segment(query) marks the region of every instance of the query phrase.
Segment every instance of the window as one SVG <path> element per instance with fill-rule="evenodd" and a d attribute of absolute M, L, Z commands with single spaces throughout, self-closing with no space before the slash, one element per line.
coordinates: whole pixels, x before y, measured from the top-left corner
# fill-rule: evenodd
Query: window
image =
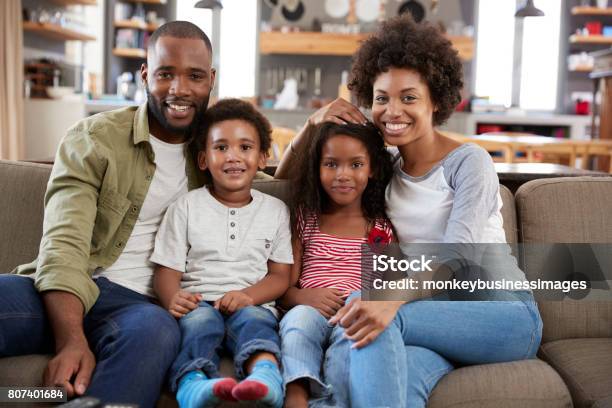
<path fill-rule="evenodd" d="M 493 103 L 511 106 L 513 102 L 523 109 L 536 110 L 555 110 L 557 102 L 557 87 L 558 75 L 561 4 L 560 0 L 537 0 L 535 5 L 545 13 L 545 17 L 529 17 L 516 21 L 514 14 L 518 7 L 524 5 L 524 0 L 480 0 L 478 7 L 478 35 L 475 90 L 476 96 L 488 96 Z M 515 47 L 516 38 L 522 39 L 520 47 Z M 514 56 L 514 50 L 520 54 Z"/>
<path fill-rule="evenodd" d="M 223 10 L 221 10 L 219 63 L 216 67 L 218 71 L 217 89 L 220 98 L 229 97 L 250 97 L 255 95 L 255 65 L 257 49 L 257 0 L 242 0 L 240 1 L 225 1 Z M 206 33 L 214 45 L 213 30 L 213 12 L 209 9 L 193 8 L 197 0 L 181 0 L 176 2 L 177 6 L 177 20 L 185 20 L 194 23 Z"/>

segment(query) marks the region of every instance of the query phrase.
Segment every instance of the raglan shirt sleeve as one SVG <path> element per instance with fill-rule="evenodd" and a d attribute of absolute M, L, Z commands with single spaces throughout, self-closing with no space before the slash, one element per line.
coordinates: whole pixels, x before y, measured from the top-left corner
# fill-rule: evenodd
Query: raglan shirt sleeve
<path fill-rule="evenodd" d="M 489 218 L 497 209 L 499 188 L 499 180 L 490 155 L 482 148 L 470 145 L 446 163 L 445 168 L 445 176 L 449 185 L 454 191 L 454 201 L 443 239 L 444 243 L 477 243 L 481 238 Z"/>
<path fill-rule="evenodd" d="M 293 258 L 291 238 L 290 220 L 288 207 L 278 199 L 278 219 L 279 219 L 277 231 L 274 240 L 271 253 L 268 259 L 276 263 L 289 264 L 293 264 Z"/>
<path fill-rule="evenodd" d="M 186 272 L 187 257 L 190 247 L 188 237 L 189 201 L 190 193 L 181 197 L 168 207 L 157 233 L 155 240 L 155 247 L 153 253 L 150 258 L 151 262 L 173 269 L 180 272 Z"/>

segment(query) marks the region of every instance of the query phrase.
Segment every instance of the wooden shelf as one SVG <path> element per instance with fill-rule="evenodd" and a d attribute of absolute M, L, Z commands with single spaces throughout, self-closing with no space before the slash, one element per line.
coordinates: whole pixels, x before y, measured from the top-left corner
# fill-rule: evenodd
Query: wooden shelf
<path fill-rule="evenodd" d="M 113 22 L 116 28 L 127 28 L 144 30 L 149 31 L 153 31 L 158 28 L 158 24 L 149 24 L 136 20 L 122 20 Z"/>
<path fill-rule="evenodd" d="M 65 28 L 55 24 L 43 23 L 24 21 L 23 24 L 23 30 L 33 32 L 46 37 L 58 40 L 71 41 L 92 41 L 96 39 L 95 37 Z"/>
<path fill-rule="evenodd" d="M 152 4 L 167 4 L 167 0 L 123 0 L 125 1 L 135 3 Z"/>
<path fill-rule="evenodd" d="M 585 36 L 572 35 L 570 38 L 570 43 L 581 44 L 608 44 L 612 45 L 612 36 L 593 35 Z"/>
<path fill-rule="evenodd" d="M 97 4 L 97 0 L 52 0 L 54 3 L 66 6 L 73 5 L 87 5 L 96 6 Z"/>
<path fill-rule="evenodd" d="M 592 66 L 584 65 L 579 65 L 571 69 L 568 70 L 571 72 L 579 72 L 588 73 L 592 72 L 593 68 Z"/>
<path fill-rule="evenodd" d="M 120 57 L 135 58 L 143 59 L 146 58 L 147 53 L 145 49 L 133 48 L 114 48 L 113 51 L 113 55 Z"/>
<path fill-rule="evenodd" d="M 583 7 L 577 6 L 579 7 L 573 7 L 571 11 L 572 15 L 599 15 L 608 16 L 608 15 L 612 16 L 612 8 L 608 7 L 609 8 L 587 7 Z"/>
<path fill-rule="evenodd" d="M 259 49 L 262 54 L 283 54 L 306 55 L 349 56 L 353 55 L 360 45 L 371 34 L 344 34 L 309 32 L 299 32 L 285 33 L 274 31 L 276 32 L 264 32 L 260 33 L 260 38 Z M 454 46 L 463 60 L 469 60 L 473 58 L 474 48 L 473 38 L 469 37 L 449 37 Z"/>

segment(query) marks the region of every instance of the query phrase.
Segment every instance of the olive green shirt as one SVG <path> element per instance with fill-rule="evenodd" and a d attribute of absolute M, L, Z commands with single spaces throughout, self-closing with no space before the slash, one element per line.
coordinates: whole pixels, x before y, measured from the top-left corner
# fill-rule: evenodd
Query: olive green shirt
<path fill-rule="evenodd" d="M 45 207 L 42 239 L 37 260 L 29 264 L 19 266 L 14 272 L 25 275 L 35 274 L 35 285 L 38 291 L 56 290 L 69 292 L 77 296 L 83 304 L 86 313 L 91 309 L 100 293 L 92 278 L 93 273 L 98 267 L 107 268 L 117 260 L 131 234 L 146 196 L 155 171 L 154 153 L 149 141 L 149 132 L 146 103 L 138 107 L 131 107 L 94 115 L 79 122 L 69 130 L 59 146 L 45 196 Z M 185 151 L 189 191 L 201 186 L 200 176 L 188 147 Z"/>

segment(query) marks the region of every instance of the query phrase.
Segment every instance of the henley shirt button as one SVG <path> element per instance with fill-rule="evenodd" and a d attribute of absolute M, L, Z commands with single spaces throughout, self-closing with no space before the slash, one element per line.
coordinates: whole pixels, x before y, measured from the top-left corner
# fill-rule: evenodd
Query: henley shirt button
<path fill-rule="evenodd" d="M 235 239 L 235 235 L 233 233 L 231 236 L 230 234 L 230 239 L 234 240 Z"/>
<path fill-rule="evenodd" d="M 270 248 L 270 244 L 265 244 L 265 248 L 267 249 Z"/>
<path fill-rule="evenodd" d="M 230 213 L 231 215 L 235 215 L 235 210 L 231 210 Z"/>
<path fill-rule="evenodd" d="M 231 227 L 235 227 L 235 222 L 231 222 L 230 225 Z"/>

